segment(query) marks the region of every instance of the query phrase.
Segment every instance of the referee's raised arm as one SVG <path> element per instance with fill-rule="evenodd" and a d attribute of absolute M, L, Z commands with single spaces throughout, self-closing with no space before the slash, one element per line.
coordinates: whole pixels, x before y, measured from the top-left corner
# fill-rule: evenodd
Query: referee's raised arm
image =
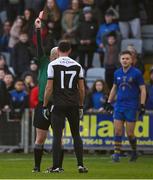
<path fill-rule="evenodd" d="M 40 19 L 38 17 L 35 21 L 36 34 L 37 42 L 37 57 L 39 58 L 43 56 L 44 54 L 43 47 L 42 47 L 41 32 L 41 24 L 42 24 Z"/>

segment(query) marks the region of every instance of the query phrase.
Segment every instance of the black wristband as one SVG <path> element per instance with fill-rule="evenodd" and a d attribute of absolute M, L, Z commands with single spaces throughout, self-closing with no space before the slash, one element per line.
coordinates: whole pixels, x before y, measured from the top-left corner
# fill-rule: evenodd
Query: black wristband
<path fill-rule="evenodd" d="M 83 109 L 83 106 L 79 106 L 79 109 Z"/>

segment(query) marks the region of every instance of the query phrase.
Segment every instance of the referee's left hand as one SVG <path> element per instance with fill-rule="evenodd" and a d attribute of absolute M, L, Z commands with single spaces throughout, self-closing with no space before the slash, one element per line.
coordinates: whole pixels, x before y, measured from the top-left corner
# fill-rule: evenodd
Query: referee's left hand
<path fill-rule="evenodd" d="M 43 115 L 46 120 L 50 119 L 49 118 L 50 113 L 47 107 L 43 107 Z"/>

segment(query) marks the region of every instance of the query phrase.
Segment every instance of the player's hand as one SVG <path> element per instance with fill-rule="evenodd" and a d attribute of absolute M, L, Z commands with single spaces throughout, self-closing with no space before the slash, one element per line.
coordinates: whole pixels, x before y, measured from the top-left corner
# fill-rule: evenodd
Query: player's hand
<path fill-rule="evenodd" d="M 104 106 L 104 108 L 107 112 L 112 113 L 114 109 L 112 105 L 110 104 L 112 103 L 106 102 Z"/>
<path fill-rule="evenodd" d="M 49 117 L 50 113 L 47 107 L 43 107 L 43 115 L 46 120 L 49 120 Z"/>
<path fill-rule="evenodd" d="M 79 108 L 79 119 L 82 120 L 83 120 L 83 107 L 81 105 Z"/>
<path fill-rule="evenodd" d="M 141 116 L 145 114 L 145 106 L 146 105 L 142 104 L 140 106 L 139 112 L 139 116 Z"/>
<path fill-rule="evenodd" d="M 41 27 L 41 21 L 38 17 L 35 21 L 35 27 L 36 29 L 40 29 Z"/>

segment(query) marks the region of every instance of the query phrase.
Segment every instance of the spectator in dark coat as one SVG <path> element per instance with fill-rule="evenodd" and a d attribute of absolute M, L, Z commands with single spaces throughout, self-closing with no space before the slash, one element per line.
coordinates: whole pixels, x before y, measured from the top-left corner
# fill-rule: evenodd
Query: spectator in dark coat
<path fill-rule="evenodd" d="M 149 110 L 153 110 L 153 66 L 150 71 L 150 81 L 147 85 L 147 96 L 146 109 Z"/>
<path fill-rule="evenodd" d="M 84 20 L 80 22 L 80 24 L 77 30 L 77 35 L 79 46 L 78 51 L 79 49 L 79 57 L 80 63 L 84 69 L 87 69 L 92 67 L 92 64 L 94 52 L 96 48 L 96 42 L 95 38 L 97 30 L 97 23 L 93 20 L 93 16 L 91 7 L 84 7 L 83 11 L 84 15 Z M 85 58 L 87 55 L 87 66 L 85 66 Z"/>
<path fill-rule="evenodd" d="M 22 14 L 24 10 L 24 0 L 7 0 L 5 1 L 9 1 L 8 6 L 8 14 L 7 12 L 8 16 L 8 18 L 12 23 L 18 15 L 22 15 Z"/>
<path fill-rule="evenodd" d="M 130 37 L 139 39 L 140 37 L 141 39 L 141 30 L 140 23 L 139 10 L 139 6 L 140 2 L 144 2 L 141 0 L 114 0 L 114 6 L 117 6 L 118 4 L 119 10 L 119 25 L 122 37 L 122 38 L 126 39 Z"/>
<path fill-rule="evenodd" d="M 37 58 L 33 58 L 30 62 L 30 66 L 29 70 L 23 73 L 22 75 L 22 79 L 24 79 L 24 77 L 28 74 L 32 75 L 35 86 L 37 84 L 38 74 L 38 66 L 36 62 L 37 62 Z"/>
<path fill-rule="evenodd" d="M 6 108 L 7 110 L 7 106 L 9 105 L 9 97 L 8 92 L 6 86 L 4 82 L 5 73 L 3 69 L 0 69 L 0 115 L 1 115 L 3 110 L 4 112 Z"/>
<path fill-rule="evenodd" d="M 153 10 L 152 12 L 153 6 L 153 1 L 151 0 L 144 0 L 144 6 L 146 11 L 147 17 L 147 23 L 149 24 L 153 24 Z"/>
<path fill-rule="evenodd" d="M 4 55 L 2 54 L 0 54 L 0 69 L 3 69 L 5 73 L 9 73 L 10 72 L 6 62 L 6 59 Z"/>
<path fill-rule="evenodd" d="M 32 54 L 30 48 L 30 46 L 28 42 L 28 35 L 25 33 L 21 33 L 19 38 L 20 40 L 15 46 L 13 49 L 11 57 L 11 60 L 13 68 L 17 77 L 21 77 L 22 74 L 29 69 L 30 63 L 31 58 L 32 60 Z"/>
<path fill-rule="evenodd" d="M 25 3 L 25 9 L 29 8 L 34 10 L 35 14 L 36 12 L 36 17 L 43 8 L 45 3 L 45 0 L 23 0 L 25 1 L 24 5 Z"/>
<path fill-rule="evenodd" d="M 106 10 L 111 6 L 111 1 L 109 0 L 95 0 L 95 4 L 97 9 L 99 13 L 99 17 L 100 15 L 99 20 L 101 23 L 104 23 L 105 19 L 104 18 Z"/>

